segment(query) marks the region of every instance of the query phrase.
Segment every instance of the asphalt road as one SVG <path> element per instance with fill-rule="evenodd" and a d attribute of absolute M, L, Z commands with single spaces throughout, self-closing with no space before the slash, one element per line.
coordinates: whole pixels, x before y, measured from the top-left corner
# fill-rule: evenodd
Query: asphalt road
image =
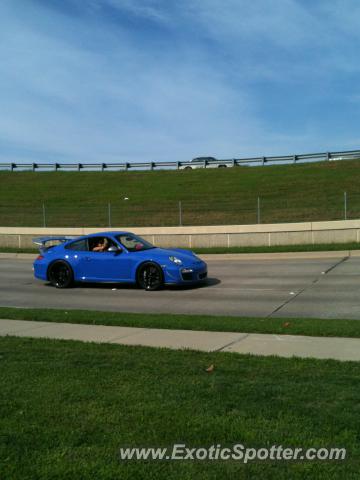
<path fill-rule="evenodd" d="M 131 286 L 107 285 L 81 285 L 65 290 L 59 290 L 33 278 L 31 259 L 0 259 L 0 306 L 65 308 L 134 312 L 225 315 L 239 316 L 344 318 L 360 319 L 360 257 L 345 258 L 335 252 L 332 258 L 313 258 L 301 259 L 287 258 L 244 260 L 208 260 L 209 278 L 205 286 L 194 288 L 167 288 L 161 291 L 149 292 L 139 290 Z"/>

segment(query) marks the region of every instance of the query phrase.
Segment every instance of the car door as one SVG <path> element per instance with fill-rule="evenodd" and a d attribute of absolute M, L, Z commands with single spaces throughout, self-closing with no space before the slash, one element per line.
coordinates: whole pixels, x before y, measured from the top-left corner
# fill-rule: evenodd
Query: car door
<path fill-rule="evenodd" d="M 92 251 L 88 250 L 82 257 L 80 262 L 81 280 L 117 282 L 122 281 L 132 281 L 131 274 L 132 270 L 131 267 L 132 263 L 128 253 L 122 250 L 117 252 L 101 251 Z M 109 245 L 115 245 L 114 241 L 108 237 Z"/>

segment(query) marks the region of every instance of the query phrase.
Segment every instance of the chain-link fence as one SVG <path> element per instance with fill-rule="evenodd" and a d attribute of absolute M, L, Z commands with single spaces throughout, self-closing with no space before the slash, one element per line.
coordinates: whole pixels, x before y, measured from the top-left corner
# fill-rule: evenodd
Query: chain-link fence
<path fill-rule="evenodd" d="M 122 227 L 169 226 L 224 225 L 267 223 L 279 223 L 353 219 L 360 218 L 360 193 L 353 193 L 341 192 L 327 196 L 325 194 L 315 202 L 305 192 L 301 201 L 279 196 L 257 196 L 240 199 L 225 200 L 212 198 L 208 201 L 196 199 L 184 199 L 170 202 L 166 204 L 154 202 L 145 204 L 135 204 L 130 201 L 98 204 L 86 203 L 78 203 L 71 205 L 60 205 L 53 203 L 45 203 L 0 205 L 0 226 L 56 227 Z"/>

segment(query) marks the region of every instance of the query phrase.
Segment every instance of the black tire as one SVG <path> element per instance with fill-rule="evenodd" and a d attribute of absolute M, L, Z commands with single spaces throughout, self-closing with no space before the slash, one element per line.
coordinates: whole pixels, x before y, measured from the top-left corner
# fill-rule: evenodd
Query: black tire
<path fill-rule="evenodd" d="M 163 274 L 162 270 L 159 265 L 153 262 L 146 262 L 140 266 L 137 272 L 137 283 L 140 288 L 150 291 L 156 290 L 162 287 L 164 282 Z"/>
<path fill-rule="evenodd" d="M 218 168 L 227 168 L 227 165 L 218 165 Z"/>
<path fill-rule="evenodd" d="M 57 288 L 61 289 L 70 287 L 73 282 L 73 272 L 70 266 L 67 262 L 59 260 L 51 264 L 48 270 L 48 279 L 51 284 Z"/>
<path fill-rule="evenodd" d="M 183 169 L 186 170 L 192 170 L 192 167 L 191 166 L 187 166 Z"/>

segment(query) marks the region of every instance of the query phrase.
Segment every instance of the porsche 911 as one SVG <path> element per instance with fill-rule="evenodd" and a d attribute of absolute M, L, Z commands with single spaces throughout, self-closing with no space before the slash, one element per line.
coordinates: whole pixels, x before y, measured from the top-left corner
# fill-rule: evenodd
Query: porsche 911
<path fill-rule="evenodd" d="M 155 290 L 167 285 L 190 285 L 204 281 L 207 277 L 207 264 L 190 251 L 182 249 L 165 249 L 156 247 L 147 241 L 132 233 L 120 231 L 91 234 L 86 236 L 74 238 L 64 236 L 36 238 L 32 241 L 40 247 L 40 253 L 34 262 L 34 274 L 36 278 L 49 282 L 57 288 L 68 288 L 76 282 L 86 282 L 133 283 L 146 290 Z"/>

